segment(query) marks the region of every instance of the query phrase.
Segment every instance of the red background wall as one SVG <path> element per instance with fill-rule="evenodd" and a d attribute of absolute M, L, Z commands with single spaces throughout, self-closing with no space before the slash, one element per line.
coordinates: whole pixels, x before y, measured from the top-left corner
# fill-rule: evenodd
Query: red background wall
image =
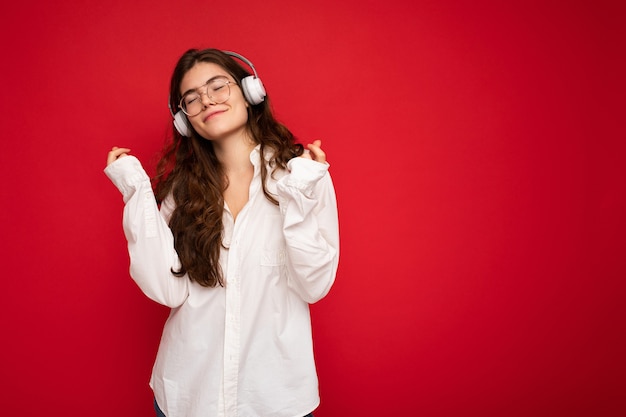
<path fill-rule="evenodd" d="M 152 416 L 151 397 L 147 382 L 167 310 L 144 297 L 127 275 L 128 260 L 121 225 L 122 198 L 101 172 L 110 146 L 130 146 L 150 172 L 171 125 L 166 103 L 169 76 L 177 57 L 189 47 L 216 47 L 241 52 L 254 62 L 269 92 L 278 115 L 304 141 L 322 138 L 331 163 L 340 205 L 342 256 L 336 284 L 329 296 L 312 308 L 323 403 L 315 416 L 626 416 L 624 309 L 626 266 L 624 137 L 624 9 L 615 2 L 386 1 L 298 2 L 275 0 L 238 2 L 146 1 L 3 2 L 0 24 L 2 48 L 2 149 L 0 154 L 3 291 L 0 402 L 3 416 L 63 416 Z"/>

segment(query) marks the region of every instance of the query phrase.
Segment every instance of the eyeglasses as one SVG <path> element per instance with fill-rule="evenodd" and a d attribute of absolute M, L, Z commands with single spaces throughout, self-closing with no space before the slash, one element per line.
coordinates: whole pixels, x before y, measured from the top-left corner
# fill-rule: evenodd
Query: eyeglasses
<path fill-rule="evenodd" d="M 230 96 L 230 84 L 237 84 L 227 79 L 219 78 L 215 78 L 207 81 L 207 83 L 193 91 L 191 91 L 185 94 L 180 101 L 179 107 L 187 116 L 192 117 L 198 115 L 205 107 L 202 99 L 202 95 L 206 95 L 209 100 L 215 104 L 220 104 L 226 102 Z"/>

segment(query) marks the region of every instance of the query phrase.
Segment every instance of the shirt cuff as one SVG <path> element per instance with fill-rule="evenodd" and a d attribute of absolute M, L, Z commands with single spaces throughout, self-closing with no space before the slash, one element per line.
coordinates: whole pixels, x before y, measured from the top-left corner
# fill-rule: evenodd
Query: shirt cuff
<path fill-rule="evenodd" d="M 118 159 L 109 165 L 104 170 L 104 172 L 122 194 L 125 202 L 127 202 L 137 188 L 143 181 L 151 181 L 137 158 L 131 155 Z"/>
<path fill-rule="evenodd" d="M 286 186 L 295 188 L 301 190 L 306 196 L 311 196 L 315 185 L 318 181 L 326 175 L 330 165 L 327 163 L 322 163 L 305 158 L 298 157 L 290 160 L 287 166 L 290 172 L 286 177 L 284 182 Z"/>

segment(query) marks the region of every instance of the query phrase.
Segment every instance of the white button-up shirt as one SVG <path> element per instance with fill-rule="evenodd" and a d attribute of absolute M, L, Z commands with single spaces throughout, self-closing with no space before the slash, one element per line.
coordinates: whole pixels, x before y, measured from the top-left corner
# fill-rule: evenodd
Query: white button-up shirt
<path fill-rule="evenodd" d="M 318 384 L 313 355 L 309 306 L 327 294 L 335 279 L 339 253 L 339 240 L 336 198 L 327 165 L 303 158 L 293 158 L 288 165 L 288 171 L 280 171 L 267 180 L 267 189 L 277 197 L 280 206 L 274 205 L 265 197 L 261 187 L 260 154 L 257 147 L 249 156 L 255 169 L 249 192 L 249 200 L 235 220 L 226 206 L 223 218 L 224 232 L 220 262 L 226 283 L 224 287 L 205 288 L 185 277 L 174 277 L 170 271 L 180 267 L 171 232 L 167 224 L 174 207 L 172 198 L 166 199 L 158 210 L 149 179 L 138 160 L 132 156 L 121 158 L 108 166 L 104 171 L 122 193 L 125 202 L 123 222 L 130 258 L 130 274 L 145 294 L 152 299 L 172 308 L 164 329 L 150 383 L 160 407 L 168 417 L 207 417 L 211 416 L 238 417 L 302 417 L 319 406 Z"/>

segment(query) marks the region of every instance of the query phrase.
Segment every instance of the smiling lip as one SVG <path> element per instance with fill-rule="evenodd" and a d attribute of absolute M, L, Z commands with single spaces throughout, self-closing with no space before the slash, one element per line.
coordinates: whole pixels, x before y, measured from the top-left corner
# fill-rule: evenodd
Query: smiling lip
<path fill-rule="evenodd" d="M 225 110 L 219 110 L 212 112 L 205 117 L 203 121 L 205 122 L 217 115 L 225 112 Z"/>

